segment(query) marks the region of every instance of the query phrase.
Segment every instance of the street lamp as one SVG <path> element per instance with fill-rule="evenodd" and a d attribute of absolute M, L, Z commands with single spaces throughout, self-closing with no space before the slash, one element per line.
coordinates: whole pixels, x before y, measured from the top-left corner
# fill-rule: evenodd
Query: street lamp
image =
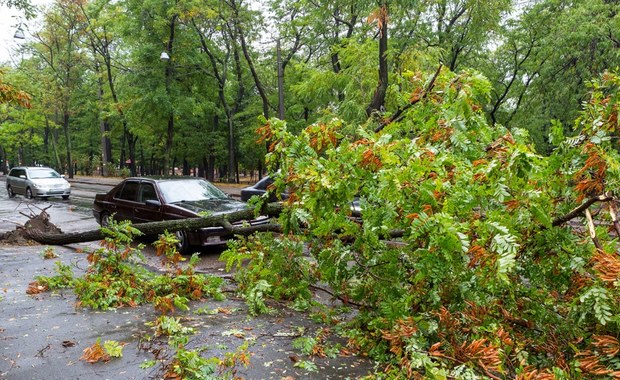
<path fill-rule="evenodd" d="M 14 36 L 12 36 L 16 39 L 25 39 L 25 34 L 21 26 L 22 25 L 20 25 L 15 32 Z"/>
<path fill-rule="evenodd" d="M 161 55 L 160 56 L 160 60 L 163 61 L 168 61 L 170 58 L 167 52 L 166 51 L 162 51 Z"/>

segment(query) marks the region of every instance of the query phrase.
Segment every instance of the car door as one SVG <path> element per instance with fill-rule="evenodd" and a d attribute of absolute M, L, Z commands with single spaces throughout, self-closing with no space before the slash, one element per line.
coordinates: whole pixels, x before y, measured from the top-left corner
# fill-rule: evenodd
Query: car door
<path fill-rule="evenodd" d="M 26 173 L 25 169 L 16 169 L 12 170 L 10 174 L 11 178 L 10 179 L 10 183 L 12 187 L 14 193 L 18 194 L 25 195 L 26 189 Z"/>
<path fill-rule="evenodd" d="M 162 209 L 162 201 L 157 192 L 153 183 L 149 182 L 141 182 L 138 192 L 137 201 L 134 207 L 134 219 L 135 223 L 140 223 L 163 220 Z"/>
<path fill-rule="evenodd" d="M 140 186 L 140 182 L 136 180 L 126 180 L 121 190 L 116 193 L 114 197 L 114 202 L 116 205 L 116 210 L 115 219 L 119 221 L 124 220 L 129 220 L 133 223 L 135 222 L 134 211 L 137 203 L 138 191 Z"/>

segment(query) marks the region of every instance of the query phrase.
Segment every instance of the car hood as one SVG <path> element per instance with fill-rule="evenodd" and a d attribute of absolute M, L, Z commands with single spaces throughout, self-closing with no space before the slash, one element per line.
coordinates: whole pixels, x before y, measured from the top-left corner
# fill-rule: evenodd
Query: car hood
<path fill-rule="evenodd" d="M 177 202 L 173 204 L 174 206 L 185 209 L 197 214 L 203 212 L 207 212 L 213 215 L 216 215 L 230 213 L 236 211 L 248 209 L 248 205 L 239 201 L 231 199 L 208 199 L 210 200 L 187 201 Z"/>
<path fill-rule="evenodd" d="M 62 185 L 68 187 L 70 186 L 69 182 L 62 178 L 38 178 L 36 179 L 32 179 L 31 182 L 36 184 L 38 185 L 47 186 Z"/>

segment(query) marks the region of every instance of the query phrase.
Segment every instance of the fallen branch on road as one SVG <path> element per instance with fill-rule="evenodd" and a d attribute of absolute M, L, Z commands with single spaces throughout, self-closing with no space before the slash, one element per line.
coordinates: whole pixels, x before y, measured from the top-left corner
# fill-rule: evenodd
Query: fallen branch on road
<path fill-rule="evenodd" d="M 216 215 L 198 218 L 193 218 L 136 224 L 133 226 L 145 235 L 155 236 L 164 233 L 165 231 L 172 232 L 183 230 L 194 230 L 209 227 L 231 226 L 225 229 L 226 234 L 241 235 L 247 235 L 259 231 L 281 231 L 281 226 L 272 223 L 255 226 L 232 226 L 236 222 L 253 219 L 255 215 L 253 208 L 234 212 L 226 215 Z M 54 245 L 64 245 L 105 239 L 105 235 L 100 229 L 68 233 L 63 233 L 59 230 L 50 230 L 33 226 L 29 228 L 27 223 L 25 228 L 15 230 L 24 238 L 43 244 Z M 282 205 L 278 203 L 265 204 L 261 211 L 261 215 L 270 216 L 278 216 L 282 209 Z M 44 215 L 49 222 L 49 216 L 43 211 L 40 215 Z"/>

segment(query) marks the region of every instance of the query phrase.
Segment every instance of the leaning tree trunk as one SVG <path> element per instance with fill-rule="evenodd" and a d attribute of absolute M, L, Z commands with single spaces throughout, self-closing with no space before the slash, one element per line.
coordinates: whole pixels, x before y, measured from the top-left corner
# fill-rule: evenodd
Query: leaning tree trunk
<path fill-rule="evenodd" d="M 250 220 L 254 218 L 255 214 L 254 209 L 248 209 L 234 212 L 229 214 L 186 219 L 152 222 L 132 225 L 144 235 L 156 235 L 164 233 L 165 231 L 172 232 L 182 230 L 194 230 L 207 227 L 224 227 L 226 235 L 248 235 L 254 232 L 261 231 L 280 231 L 281 227 L 277 224 L 270 223 L 262 225 L 245 227 L 237 226 L 233 226 L 232 223 L 243 220 Z M 107 236 L 99 229 L 87 231 L 70 233 L 50 233 L 35 229 L 27 229 L 24 233 L 24 237 L 35 241 L 41 244 L 58 245 L 63 245 L 100 240 L 104 239 Z M 264 206 L 261 215 L 273 216 L 278 215 L 281 211 L 283 205 L 276 203 L 271 203 Z"/>

